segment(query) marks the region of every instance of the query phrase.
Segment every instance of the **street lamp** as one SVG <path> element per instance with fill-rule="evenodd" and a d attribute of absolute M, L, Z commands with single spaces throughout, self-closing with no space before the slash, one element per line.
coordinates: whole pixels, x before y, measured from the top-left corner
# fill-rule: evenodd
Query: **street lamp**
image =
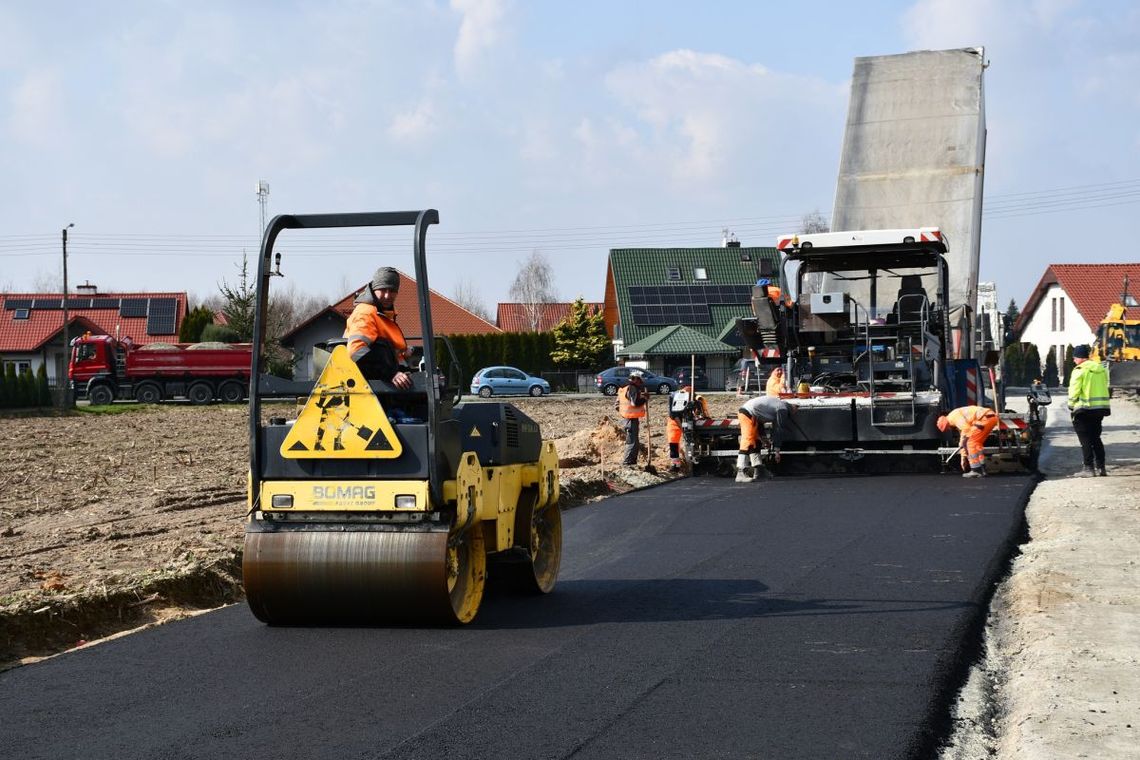
<path fill-rule="evenodd" d="M 67 249 L 68 229 L 74 227 L 74 223 L 69 223 L 62 231 L 63 277 L 63 327 L 64 361 L 63 392 L 61 396 L 61 404 L 64 411 L 71 409 L 70 380 L 69 373 L 70 355 L 68 293 L 67 270 Z"/>

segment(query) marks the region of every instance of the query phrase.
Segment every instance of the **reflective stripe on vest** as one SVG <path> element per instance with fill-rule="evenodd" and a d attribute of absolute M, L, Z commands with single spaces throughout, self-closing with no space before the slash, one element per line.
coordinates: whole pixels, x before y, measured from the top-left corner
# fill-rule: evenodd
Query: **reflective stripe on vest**
<path fill-rule="evenodd" d="M 1090 372 L 1084 369 L 1091 364 L 1087 361 L 1075 367 L 1070 377 L 1069 400 L 1069 407 L 1072 412 L 1087 410 L 1110 410 L 1110 395 L 1106 373 L 1100 372 Z"/>

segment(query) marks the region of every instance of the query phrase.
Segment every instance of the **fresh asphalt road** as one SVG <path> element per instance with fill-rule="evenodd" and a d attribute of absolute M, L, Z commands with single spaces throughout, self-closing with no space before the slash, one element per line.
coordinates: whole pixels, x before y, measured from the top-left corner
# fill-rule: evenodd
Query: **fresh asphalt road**
<path fill-rule="evenodd" d="M 948 475 L 786 479 L 753 484 L 691 478 L 566 512 L 563 571 L 556 592 L 542 599 L 491 594 L 473 626 L 447 629 L 268 628 L 238 605 L 0 674 L 0 757 L 11 758 L 770 758 L 899 758 L 928 756 L 941 731 L 994 582 L 1021 534 L 1022 508 L 1032 481 L 1024 476 L 967 481 Z"/>

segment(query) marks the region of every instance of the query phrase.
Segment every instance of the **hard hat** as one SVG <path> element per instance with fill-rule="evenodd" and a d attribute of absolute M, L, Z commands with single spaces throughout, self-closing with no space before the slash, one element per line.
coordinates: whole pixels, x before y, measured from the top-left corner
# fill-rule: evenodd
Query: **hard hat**
<path fill-rule="evenodd" d="M 946 432 L 950 424 L 947 416 L 940 416 L 937 420 L 936 424 L 938 428 L 941 432 Z"/>
<path fill-rule="evenodd" d="M 631 371 L 629 376 L 631 381 L 636 379 L 637 380 L 643 380 L 643 373 L 639 370 L 635 370 L 637 369 Z"/>

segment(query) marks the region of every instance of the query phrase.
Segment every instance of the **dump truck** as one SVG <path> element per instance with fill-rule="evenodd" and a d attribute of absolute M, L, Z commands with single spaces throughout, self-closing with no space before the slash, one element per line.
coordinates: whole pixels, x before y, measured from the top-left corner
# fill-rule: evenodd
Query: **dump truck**
<path fill-rule="evenodd" d="M 1140 319 L 1129 319 L 1128 314 L 1129 305 L 1135 305 L 1135 299 L 1128 293 L 1129 281 L 1127 275 L 1123 281 L 1123 288 L 1120 301 L 1111 305 L 1098 328 L 1091 358 L 1102 361 L 1108 369 L 1110 388 L 1115 391 L 1140 392 Z"/>
<path fill-rule="evenodd" d="M 110 404 L 115 400 L 131 399 L 144 403 L 154 403 L 183 396 L 196 405 L 219 401 L 236 404 L 247 397 L 251 370 L 251 343 L 178 343 L 136 344 L 130 338 L 118 339 L 111 336 L 86 334 L 72 341 L 69 365 L 69 378 L 75 398 L 86 398 L 94 405 Z"/>
<path fill-rule="evenodd" d="M 250 397 L 250 479 L 242 577 L 251 612 L 270 625 L 344 623 L 466 624 L 476 617 L 488 579 L 524 595 L 552 592 L 559 572 L 562 543 L 558 456 L 553 442 L 543 441 L 539 425 L 508 402 L 462 401 L 462 372 L 452 353 L 441 381 L 437 349 L 450 351 L 447 343 L 433 335 L 425 251 L 428 226 L 439 223 L 437 210 L 423 211 L 277 216 L 267 226 L 258 266 L 255 335 L 263 343 L 270 281 L 269 264 L 278 236 L 285 230 L 412 226 L 422 357 L 408 369 L 414 387 L 404 391 L 382 380 L 365 378 L 340 340 L 326 341 L 328 359 L 315 383 L 290 382 L 262 374 L 259 352 L 254 353 L 255 386 Z M 298 412 L 262 403 L 265 398 L 285 395 L 292 389 L 303 402 Z"/>

